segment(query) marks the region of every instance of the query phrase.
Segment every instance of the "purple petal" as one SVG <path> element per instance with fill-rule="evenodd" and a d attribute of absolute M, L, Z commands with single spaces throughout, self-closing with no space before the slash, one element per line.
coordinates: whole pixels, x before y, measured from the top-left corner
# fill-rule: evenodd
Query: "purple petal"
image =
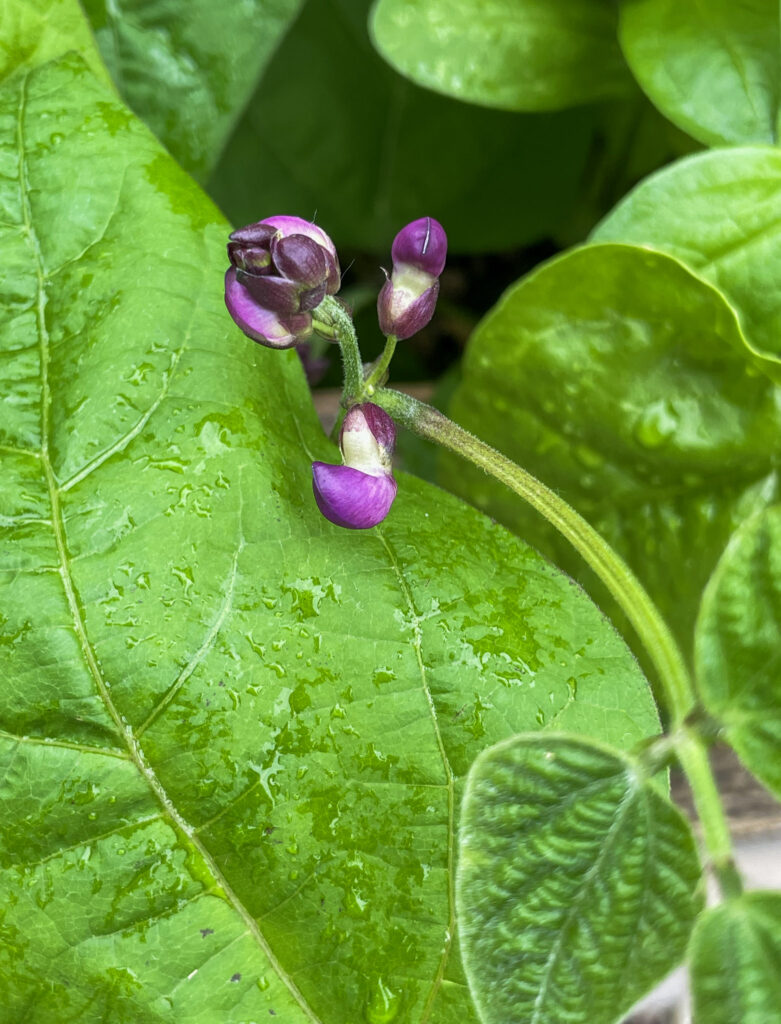
<path fill-rule="evenodd" d="M 314 496 L 321 513 L 334 524 L 348 529 L 369 529 L 385 519 L 396 495 L 397 485 L 392 475 L 372 476 L 346 466 L 337 466 L 315 461 L 312 466 Z"/>
<path fill-rule="evenodd" d="M 343 421 L 340 433 L 340 446 L 346 434 L 354 431 L 359 432 L 368 429 L 376 442 L 387 455 L 389 460 L 392 455 L 395 447 L 396 435 L 396 428 L 393 420 L 382 408 L 373 403 L 368 402 L 352 406 L 348 411 Z"/>
<path fill-rule="evenodd" d="M 259 305 L 265 309 L 281 316 L 297 313 L 301 310 L 299 298 L 300 288 L 296 283 L 285 278 L 273 275 L 266 275 L 256 276 L 237 270 L 237 279 Z"/>
<path fill-rule="evenodd" d="M 229 312 L 235 322 L 246 335 L 261 344 L 278 349 L 290 348 L 311 332 L 311 314 L 304 314 L 288 317 L 282 320 L 274 313 L 260 306 L 237 279 L 235 268 L 230 268 L 225 274 L 225 302 Z"/>
<path fill-rule="evenodd" d="M 441 224 L 433 218 L 425 217 L 407 224 L 396 236 L 392 246 L 392 257 L 393 263 L 409 264 L 436 277 L 440 275 L 445 266 L 447 251 L 447 236 Z"/>
<path fill-rule="evenodd" d="M 435 311 L 439 288 L 439 280 L 435 279 L 433 284 L 421 294 L 416 296 L 406 289 L 395 287 L 392 277 L 386 281 L 379 294 L 377 304 L 379 325 L 385 335 L 394 334 L 398 340 L 404 340 L 414 335 L 429 323 Z"/>
<path fill-rule="evenodd" d="M 267 218 L 261 223 L 272 226 L 284 237 L 294 234 L 302 234 L 312 239 L 323 247 L 336 259 L 337 257 L 336 249 L 332 240 L 323 230 L 313 223 L 295 216 L 279 215 Z"/>
<path fill-rule="evenodd" d="M 280 273 L 290 280 L 312 288 L 318 287 L 325 282 L 327 276 L 326 251 L 322 246 L 306 235 L 295 234 L 277 239 L 272 243 L 271 251 L 275 266 Z"/>

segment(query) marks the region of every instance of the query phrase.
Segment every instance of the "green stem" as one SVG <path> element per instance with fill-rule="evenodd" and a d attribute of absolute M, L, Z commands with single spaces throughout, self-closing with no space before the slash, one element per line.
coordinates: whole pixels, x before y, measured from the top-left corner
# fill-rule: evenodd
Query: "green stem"
<path fill-rule="evenodd" d="M 317 320 L 333 329 L 340 346 L 344 372 L 344 393 L 343 404 L 352 396 L 360 394 L 363 388 L 363 367 L 357 337 L 351 316 L 335 298 L 327 296 L 316 309 Z"/>
<path fill-rule="evenodd" d="M 396 335 L 389 335 L 386 339 L 386 344 L 384 350 L 378 358 L 372 365 L 369 373 L 365 381 L 365 388 L 367 396 L 372 397 L 376 388 L 383 385 L 386 380 L 389 366 L 396 348 L 397 340 Z"/>
<path fill-rule="evenodd" d="M 695 807 L 702 829 L 703 841 L 712 868 L 724 898 L 734 898 L 742 893 L 742 883 L 734 862 L 731 839 L 722 803 L 710 764 L 706 748 L 701 738 L 685 727 L 674 737 L 676 754 L 689 782 Z"/>
<path fill-rule="evenodd" d="M 387 389 L 379 389 L 373 399 L 393 417 L 420 435 L 468 459 L 507 486 L 536 509 L 570 542 L 603 582 L 627 616 L 644 645 L 656 669 L 663 688 L 674 728 L 682 722 L 695 704 L 693 688 L 680 650 L 652 600 L 626 564 L 607 543 L 576 511 L 545 485 L 509 459 L 450 420 L 437 410 L 406 395 Z"/>

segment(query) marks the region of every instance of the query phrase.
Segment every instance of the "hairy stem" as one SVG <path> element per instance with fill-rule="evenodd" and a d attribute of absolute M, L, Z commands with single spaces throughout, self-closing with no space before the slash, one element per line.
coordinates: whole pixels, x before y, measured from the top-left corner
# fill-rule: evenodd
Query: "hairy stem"
<path fill-rule="evenodd" d="M 375 389 L 382 386 L 387 378 L 388 369 L 396 347 L 397 339 L 395 335 L 389 335 L 386 340 L 386 344 L 382 353 L 371 366 L 365 381 L 366 394 L 370 397 L 374 394 Z"/>

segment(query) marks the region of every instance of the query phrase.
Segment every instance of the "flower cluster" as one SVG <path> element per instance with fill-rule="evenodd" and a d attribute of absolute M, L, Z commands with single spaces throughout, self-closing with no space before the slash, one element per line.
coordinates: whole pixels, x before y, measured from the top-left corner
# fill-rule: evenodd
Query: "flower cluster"
<path fill-rule="evenodd" d="M 225 302 L 231 317 L 246 335 L 264 346 L 281 349 L 299 346 L 313 333 L 317 322 L 313 316 L 327 297 L 336 294 L 342 281 L 334 242 L 317 225 L 293 216 L 275 216 L 232 232 L 227 246 L 230 265 L 225 278 Z M 331 523 L 350 529 L 369 529 L 386 518 L 398 488 L 391 469 L 396 430 L 392 418 L 378 405 L 353 399 L 342 424 L 339 441 L 342 465 L 313 462 L 313 490 L 318 508 Z M 392 244 L 392 270 L 378 296 L 378 317 L 381 330 L 389 339 L 389 354 L 396 340 L 407 339 L 424 327 L 433 317 L 448 244 L 442 225 L 427 216 L 404 226 Z M 365 394 L 374 392 L 366 381 Z"/>

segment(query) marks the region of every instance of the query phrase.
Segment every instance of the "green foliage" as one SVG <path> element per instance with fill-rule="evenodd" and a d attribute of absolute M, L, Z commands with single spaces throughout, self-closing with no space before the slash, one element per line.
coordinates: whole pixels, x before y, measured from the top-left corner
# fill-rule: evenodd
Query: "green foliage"
<path fill-rule="evenodd" d="M 446 225 L 451 249 L 472 252 L 529 242 L 563 224 L 572 213 L 591 140 L 592 117 L 579 112 L 556 114 L 546 119 L 475 108 L 415 87 L 390 69 L 373 50 L 366 31 L 368 0 L 317 0 L 309 3 L 269 66 L 209 184 L 210 191 L 234 224 L 246 223 L 282 210 L 295 210 L 327 225 L 338 246 L 350 245 L 375 250 L 387 259 L 391 239 L 404 223 L 427 213 Z"/>
<path fill-rule="evenodd" d="M 777 284 L 781 268 L 781 151 L 768 147 L 740 147 L 699 154 L 674 164 L 639 185 L 591 234 L 594 241 L 618 241 L 654 247 L 676 257 L 702 278 L 716 286 L 737 311 L 748 345 L 763 357 L 762 369 L 777 380 L 781 379 L 781 296 Z"/>
<path fill-rule="evenodd" d="M 724 723 L 726 737 L 745 763 L 777 796 L 781 796 L 781 764 L 778 753 L 781 742 L 781 689 L 778 684 L 781 665 L 781 506 L 776 505 L 748 521 L 734 536 L 721 559 L 704 595 L 696 635 L 697 678 L 703 701 L 710 712 Z"/>
<path fill-rule="evenodd" d="M 781 893 L 754 891 L 705 912 L 698 921 L 693 934 L 690 954 L 695 1016 L 697 1024 L 775 1024 L 781 1019 Z"/>
<path fill-rule="evenodd" d="M 530 111 L 553 110 L 625 93 L 632 84 L 616 40 L 616 15 L 612 4 L 606 0 L 455 0 L 378 0 L 372 15 L 371 28 L 378 50 L 397 70 L 420 85 L 461 100 L 509 110 Z"/>
<path fill-rule="evenodd" d="M 547 264 L 513 286 L 481 322 L 471 339 L 460 383 L 448 409 L 455 419 L 526 467 L 569 501 L 626 559 L 651 594 L 688 650 L 701 591 L 733 530 L 749 514 L 778 496 L 779 438 L 781 434 L 781 391 L 758 370 L 759 361 L 744 345 L 733 310 L 716 290 L 667 255 L 623 245 L 604 243 L 575 250 Z M 567 545 L 552 529 L 481 472 L 442 458 L 441 480 L 510 526 L 602 596 Z"/>
<path fill-rule="evenodd" d="M 689 824 L 636 764 L 601 746 L 555 735 L 514 737 L 480 754 L 470 772 L 464 796 L 456 892 L 465 969 L 483 1024 L 608 1024 L 621 1018 L 629 1007 L 680 960 L 701 901 L 698 892 L 699 864 Z"/>
<path fill-rule="evenodd" d="M 93 72 L 107 84 L 111 81 L 102 61 L 78 0 L 0 0 L 0 22 L 2 29 L 0 36 L 0 80 L 21 68 L 34 66 L 59 57 L 70 51 L 79 53 Z"/>
<path fill-rule="evenodd" d="M 108 68 L 125 101 L 152 129 L 185 169 L 202 181 L 212 169 L 236 121 L 255 88 L 258 79 L 300 7 L 303 0 L 245 0 L 221 4 L 210 0 L 124 0 L 121 6 L 110 0 L 82 0 Z"/>
<path fill-rule="evenodd" d="M 145 129 L 74 59 L 11 77 L 0 91 L 5 166 L 14 170 L 0 181 L 3 220 L 2 341 L 0 644 L 2 769 L 0 1004 L 6 1021 L 233 1023 L 255 1019 L 404 1021 L 475 1022 L 454 939 L 453 883 L 459 782 L 480 750 L 513 734 L 553 724 L 627 749 L 659 728 L 647 686 L 627 649 L 582 592 L 506 531 L 442 493 L 405 477 L 389 520 L 378 530 L 348 535 L 320 517 L 311 495 L 310 460 L 336 455 L 319 430 L 295 353 L 264 350 L 241 336 L 222 308 L 225 221 Z"/>
<path fill-rule="evenodd" d="M 779 94 L 781 90 L 781 30 L 778 0 L 642 0 L 620 0 L 620 41 L 625 56 L 641 87 L 666 116 L 701 142 L 713 144 L 779 141 Z"/>

